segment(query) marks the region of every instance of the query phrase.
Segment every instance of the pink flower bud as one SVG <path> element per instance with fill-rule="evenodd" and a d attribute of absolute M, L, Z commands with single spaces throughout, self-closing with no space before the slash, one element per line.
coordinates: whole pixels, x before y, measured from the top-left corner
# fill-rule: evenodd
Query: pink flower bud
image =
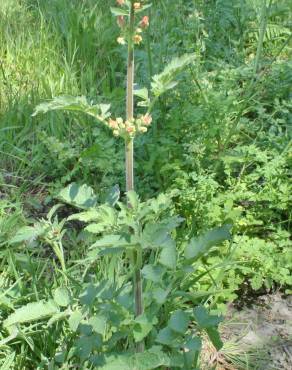
<path fill-rule="evenodd" d="M 113 120 L 114 119 L 109 119 L 108 126 L 114 129 L 118 128 L 118 125 L 117 121 Z"/>
<path fill-rule="evenodd" d="M 126 131 L 129 133 L 135 132 L 133 131 L 135 130 L 133 126 L 130 126 L 126 128 Z"/>
<path fill-rule="evenodd" d="M 149 18 L 148 16 L 144 16 L 141 21 L 140 24 L 141 28 L 145 29 L 146 28 L 149 26 Z"/>
<path fill-rule="evenodd" d="M 120 15 L 122 16 L 118 16 L 117 19 L 117 23 L 120 28 L 124 28 L 125 24 L 125 20 L 124 16 Z"/>
<path fill-rule="evenodd" d="M 152 122 L 152 116 L 148 114 L 145 115 L 141 117 L 141 118 L 144 125 L 149 126 Z"/>
<path fill-rule="evenodd" d="M 123 5 L 125 4 L 125 0 L 116 0 L 118 5 L 122 6 Z"/>

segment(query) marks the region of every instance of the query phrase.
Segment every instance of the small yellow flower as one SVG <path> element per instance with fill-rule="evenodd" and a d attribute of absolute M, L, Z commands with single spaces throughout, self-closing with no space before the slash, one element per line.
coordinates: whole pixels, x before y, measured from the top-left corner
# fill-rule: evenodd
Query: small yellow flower
<path fill-rule="evenodd" d="M 122 45 L 125 45 L 126 43 L 126 42 L 124 38 L 125 37 L 121 37 L 121 36 L 117 38 L 117 42 Z"/>
<path fill-rule="evenodd" d="M 142 7 L 140 2 L 135 2 L 133 5 L 135 10 L 138 10 L 142 8 L 140 7 Z"/>
<path fill-rule="evenodd" d="M 135 34 L 133 39 L 135 44 L 140 44 L 142 42 L 142 38 L 139 34 Z"/>

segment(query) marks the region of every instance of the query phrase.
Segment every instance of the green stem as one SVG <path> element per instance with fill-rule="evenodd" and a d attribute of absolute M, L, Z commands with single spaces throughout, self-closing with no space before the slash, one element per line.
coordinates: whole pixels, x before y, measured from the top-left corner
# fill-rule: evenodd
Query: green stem
<path fill-rule="evenodd" d="M 134 47 L 132 39 L 135 29 L 134 30 L 135 24 L 134 23 L 135 19 L 134 8 L 134 2 L 135 1 L 131 0 L 130 19 L 129 23 L 130 31 L 130 40 L 128 40 L 128 50 L 127 73 L 127 89 L 126 108 L 126 112 L 127 120 L 133 119 L 134 114 L 134 96 L 133 92 L 134 80 Z M 135 261 L 134 284 L 135 310 L 135 315 L 138 316 L 143 313 L 142 280 L 141 275 L 142 255 L 141 251 L 137 251 L 137 260 Z M 134 147 L 134 142 L 132 138 L 125 140 L 126 174 L 126 192 L 134 190 L 134 161 L 133 157 Z M 138 343 L 136 348 L 137 352 L 144 352 L 144 342 Z"/>

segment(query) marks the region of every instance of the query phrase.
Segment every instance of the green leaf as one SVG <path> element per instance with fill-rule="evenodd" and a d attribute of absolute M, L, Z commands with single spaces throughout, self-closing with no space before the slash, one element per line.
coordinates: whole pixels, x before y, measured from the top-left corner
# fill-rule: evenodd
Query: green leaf
<path fill-rule="evenodd" d="M 174 80 L 178 74 L 190 64 L 192 64 L 195 60 L 195 54 L 186 54 L 182 56 L 174 58 L 165 68 L 163 72 L 157 75 L 153 76 L 151 85 L 154 96 L 158 97 L 168 90 L 169 90 L 176 86 L 177 82 Z"/>
<path fill-rule="evenodd" d="M 141 271 L 144 278 L 151 281 L 156 282 L 161 282 L 162 278 L 163 273 L 164 275 L 165 270 L 163 267 L 159 266 L 152 265 L 148 264 L 150 265 L 145 265 Z"/>
<path fill-rule="evenodd" d="M 77 329 L 80 323 L 83 318 L 83 317 L 80 311 L 74 311 L 71 315 L 68 320 L 68 323 L 70 328 L 73 332 L 77 331 Z"/>
<path fill-rule="evenodd" d="M 36 116 L 38 114 L 42 113 L 46 113 L 49 111 L 61 110 L 65 111 L 82 112 L 94 117 L 99 120 L 103 122 L 107 118 L 110 116 L 109 110 L 111 105 L 107 104 L 99 104 L 93 105 L 92 103 L 88 103 L 85 97 L 83 96 L 76 97 L 72 96 L 58 96 L 47 102 L 39 104 L 36 108 L 32 116 Z"/>
<path fill-rule="evenodd" d="M 14 365 L 14 361 L 16 353 L 14 352 L 13 352 L 8 355 L 7 355 L 5 360 L 0 369 L 1 370 L 9 370 L 15 368 Z"/>
<path fill-rule="evenodd" d="M 177 260 L 177 253 L 175 245 L 172 245 L 168 247 L 167 246 L 162 249 L 159 259 L 159 262 L 163 265 L 171 269 L 175 269 Z"/>
<path fill-rule="evenodd" d="M 222 317 L 219 317 L 214 315 L 210 315 L 207 310 L 204 306 L 198 306 L 193 309 L 195 319 L 197 322 L 200 328 L 204 329 L 216 326 L 223 320 Z"/>
<path fill-rule="evenodd" d="M 162 305 L 166 300 L 169 293 L 170 292 L 161 288 L 157 288 L 152 291 L 153 298 L 158 304 Z"/>
<path fill-rule="evenodd" d="M 150 4 L 146 4 L 141 7 L 141 9 L 136 10 L 135 13 L 139 13 L 144 11 L 150 7 L 152 6 L 151 2 Z"/>
<path fill-rule="evenodd" d="M 190 242 L 185 249 L 185 259 L 197 259 L 209 251 L 210 248 L 218 244 L 222 243 L 222 242 L 231 238 L 230 230 L 232 225 L 224 225 L 224 226 L 210 230 L 204 234 L 195 238 L 192 238 Z"/>
<path fill-rule="evenodd" d="M 205 329 L 212 343 L 217 350 L 218 351 L 223 347 L 223 343 L 220 337 L 220 335 L 217 329 L 213 327 L 211 327 L 206 329 Z"/>
<path fill-rule="evenodd" d="M 33 242 L 40 236 L 45 232 L 45 228 L 41 225 L 39 224 L 34 225 L 36 226 L 25 226 L 21 228 L 17 231 L 15 235 L 9 242 L 12 244 L 24 242 L 28 242 L 30 244 Z"/>
<path fill-rule="evenodd" d="M 139 198 L 136 192 L 132 190 L 127 192 L 127 198 L 130 205 L 132 209 L 137 210 L 139 205 Z"/>
<path fill-rule="evenodd" d="M 107 235 L 95 242 L 90 248 L 91 249 L 96 248 L 115 247 L 127 247 L 131 245 L 130 240 L 128 240 L 123 236 L 118 234 L 116 235 Z"/>
<path fill-rule="evenodd" d="M 54 292 L 53 298 L 54 296 L 54 301 L 61 307 L 66 307 L 70 304 L 71 300 L 71 296 L 69 290 L 65 287 L 58 287 Z"/>
<path fill-rule="evenodd" d="M 146 314 L 144 314 L 139 316 L 134 320 L 135 324 L 133 329 L 133 333 L 135 341 L 138 342 L 142 341 L 149 333 L 152 329 L 153 328 L 153 324 L 157 322 L 157 320 L 149 320 Z"/>
<path fill-rule="evenodd" d="M 158 347 L 154 347 L 148 350 L 147 350 L 142 353 L 134 353 L 136 354 L 126 353 L 120 354 L 118 353 L 104 357 L 106 363 L 102 366 L 98 366 L 102 370 L 120 370 L 124 369 L 131 370 L 150 370 L 162 367 L 169 366 L 170 361 L 167 355 Z"/>
<path fill-rule="evenodd" d="M 175 340 L 177 339 L 177 335 L 171 328 L 167 327 L 160 330 L 156 338 L 156 342 L 166 345 L 171 346 L 173 345 Z"/>
<path fill-rule="evenodd" d="M 181 310 L 178 310 L 173 313 L 172 314 L 169 321 L 168 326 L 170 328 L 174 331 L 181 334 L 185 334 L 185 333 L 187 330 L 190 319 L 188 314 Z"/>
<path fill-rule="evenodd" d="M 129 16 L 129 11 L 126 10 L 121 8 L 114 7 L 110 7 L 111 13 L 115 16 Z"/>
<path fill-rule="evenodd" d="M 105 316 L 101 315 L 95 315 L 97 316 L 93 316 L 88 320 L 88 324 L 92 326 L 93 331 L 102 335 L 104 335 L 104 334 L 106 327 L 107 320 Z"/>
<path fill-rule="evenodd" d="M 51 300 L 46 302 L 42 301 L 30 303 L 18 309 L 7 318 L 3 323 L 3 327 L 7 328 L 7 327 L 18 324 L 31 322 L 43 319 L 54 315 L 60 311 L 58 307 L 53 300 Z"/>
<path fill-rule="evenodd" d="M 120 197 L 120 189 L 118 184 L 116 184 L 116 185 L 112 187 L 106 195 L 105 200 L 106 203 L 113 207 L 115 206 L 118 201 Z"/>
<path fill-rule="evenodd" d="M 69 204 L 82 209 L 87 209 L 91 208 L 95 206 L 97 202 L 97 198 L 92 188 L 85 184 L 83 185 L 79 185 L 76 183 L 71 183 L 71 184 L 66 187 L 67 188 L 62 189 L 58 195 L 58 198 L 62 201 Z"/>

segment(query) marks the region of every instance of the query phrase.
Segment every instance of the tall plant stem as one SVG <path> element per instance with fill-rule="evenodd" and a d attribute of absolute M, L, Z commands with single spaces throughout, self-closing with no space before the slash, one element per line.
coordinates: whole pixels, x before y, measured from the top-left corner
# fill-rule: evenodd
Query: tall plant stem
<path fill-rule="evenodd" d="M 128 50 L 127 73 L 127 88 L 126 111 L 127 120 L 133 119 L 134 113 L 134 96 L 133 92 L 134 80 L 134 47 L 132 39 L 134 32 L 134 3 L 132 0 L 131 2 L 130 19 L 129 23 L 131 39 L 128 43 Z M 138 251 L 135 257 L 134 287 L 135 307 L 135 315 L 139 317 L 143 312 L 142 281 L 141 274 L 142 255 L 140 251 Z M 134 190 L 134 161 L 133 157 L 134 147 L 134 143 L 132 138 L 130 138 L 125 141 L 126 175 L 126 190 L 129 191 Z M 144 342 L 137 343 L 137 352 L 144 352 Z"/>

